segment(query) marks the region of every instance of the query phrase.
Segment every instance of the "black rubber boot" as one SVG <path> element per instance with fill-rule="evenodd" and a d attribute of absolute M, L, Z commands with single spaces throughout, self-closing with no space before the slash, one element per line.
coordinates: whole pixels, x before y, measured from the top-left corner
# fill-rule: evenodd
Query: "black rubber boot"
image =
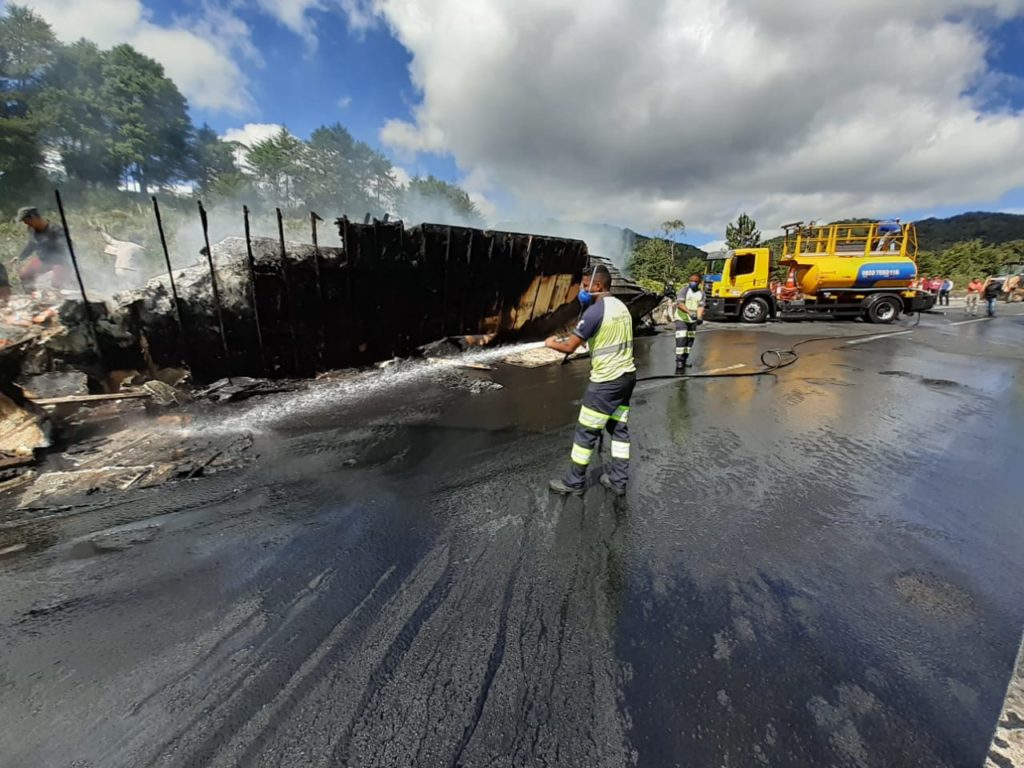
<path fill-rule="evenodd" d="M 554 479 L 549 482 L 549 489 L 553 492 L 562 495 L 582 496 L 585 491 L 585 487 L 575 488 L 567 485 L 560 479 Z"/>
<path fill-rule="evenodd" d="M 614 485 L 608 474 L 602 474 L 600 478 L 600 483 L 607 489 L 617 496 L 624 496 L 626 492 L 625 488 L 620 488 Z"/>

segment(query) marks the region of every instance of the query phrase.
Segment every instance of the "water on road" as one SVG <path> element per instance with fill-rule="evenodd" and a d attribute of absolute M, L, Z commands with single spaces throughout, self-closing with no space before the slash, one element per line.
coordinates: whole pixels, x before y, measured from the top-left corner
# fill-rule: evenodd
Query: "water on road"
<path fill-rule="evenodd" d="M 960 317 L 929 315 L 908 334 L 859 341 L 880 330 L 857 322 L 711 328 L 698 334 L 698 368 L 756 367 L 759 352 L 821 334 L 836 338 L 801 346 L 801 362 L 772 376 L 641 383 L 634 397 L 632 482 L 625 499 L 614 499 L 595 482 L 583 498 L 552 497 L 545 484 L 565 469 L 588 362 L 528 370 L 502 367 L 492 375 L 505 389 L 473 395 L 434 385 L 427 374 L 268 399 L 219 411 L 210 426 L 254 430 L 259 461 L 239 472 L 107 497 L 48 522 L 50 547 L 0 561 L 1 764 L 57 768 L 115 766 L 978 766 L 984 758 L 1021 637 L 1024 602 L 1019 450 L 1024 429 L 1024 316 L 1007 314 L 995 321 L 956 325 Z M 671 372 L 673 338 L 668 334 L 638 342 L 641 375 Z M 113 551 L 83 550 L 80 542 L 102 530 L 139 532 Z"/>

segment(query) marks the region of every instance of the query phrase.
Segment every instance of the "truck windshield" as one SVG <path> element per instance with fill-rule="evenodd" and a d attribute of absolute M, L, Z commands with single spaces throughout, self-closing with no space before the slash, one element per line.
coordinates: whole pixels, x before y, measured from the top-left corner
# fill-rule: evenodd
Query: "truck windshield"
<path fill-rule="evenodd" d="M 707 263 L 706 273 L 710 275 L 721 275 L 724 269 L 725 259 L 709 259 Z"/>

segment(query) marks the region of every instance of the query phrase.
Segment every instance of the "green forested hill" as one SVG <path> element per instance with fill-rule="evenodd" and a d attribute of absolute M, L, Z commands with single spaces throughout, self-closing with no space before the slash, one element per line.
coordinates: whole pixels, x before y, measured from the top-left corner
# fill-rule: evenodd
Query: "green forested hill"
<path fill-rule="evenodd" d="M 981 212 L 969 212 L 947 218 L 929 218 L 916 222 L 920 250 L 932 252 L 941 251 L 961 242 L 979 240 L 988 245 L 996 245 L 1017 240 L 1024 240 L 1024 215 L 1005 213 Z"/>

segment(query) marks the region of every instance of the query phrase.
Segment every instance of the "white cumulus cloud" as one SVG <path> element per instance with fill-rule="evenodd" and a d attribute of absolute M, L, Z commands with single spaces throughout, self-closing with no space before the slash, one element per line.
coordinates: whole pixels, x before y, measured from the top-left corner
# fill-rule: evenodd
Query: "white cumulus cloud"
<path fill-rule="evenodd" d="M 726 248 L 726 244 L 725 240 L 718 239 L 720 240 L 715 240 L 696 246 L 707 253 L 711 253 L 724 250 Z"/>
<path fill-rule="evenodd" d="M 277 135 L 285 126 L 274 123 L 248 123 L 239 128 L 232 128 L 225 131 L 221 136 L 224 141 L 236 142 L 248 147 Z"/>
<path fill-rule="evenodd" d="M 391 120 L 380 135 L 397 153 L 449 152 L 471 178 L 485 178 L 511 192 L 529 209 L 580 220 L 617 220 L 647 229 L 668 218 L 682 217 L 691 229 L 717 230 L 745 209 L 768 231 L 784 221 L 904 210 L 993 199 L 1024 183 L 1024 116 L 1017 111 L 983 112 L 970 92 L 985 81 L 988 25 L 1024 13 L 1024 0 L 677 0 L 591 0 L 473 0 L 376 0 L 374 9 L 411 54 L 410 76 L 421 93 L 412 121 Z"/>
<path fill-rule="evenodd" d="M 247 26 L 236 17 L 211 5 L 205 15 L 164 25 L 154 22 L 141 0 L 30 0 L 30 6 L 49 22 L 60 40 L 73 41 L 83 37 L 105 48 L 125 42 L 159 62 L 194 107 L 240 113 L 252 110 L 253 104 L 244 73 L 233 57 L 234 52 L 256 61 Z"/>
<path fill-rule="evenodd" d="M 247 123 L 241 127 L 228 129 L 221 135 L 221 139 L 241 145 L 234 153 L 236 163 L 240 168 L 248 170 L 249 166 L 246 160 L 246 148 L 277 135 L 286 128 L 282 125 L 274 123 Z"/>
<path fill-rule="evenodd" d="M 372 0 L 257 0 L 256 4 L 266 13 L 304 39 L 310 49 L 316 48 L 317 41 L 314 12 L 340 12 L 345 14 L 353 31 L 362 32 L 376 23 L 376 14 Z"/>

